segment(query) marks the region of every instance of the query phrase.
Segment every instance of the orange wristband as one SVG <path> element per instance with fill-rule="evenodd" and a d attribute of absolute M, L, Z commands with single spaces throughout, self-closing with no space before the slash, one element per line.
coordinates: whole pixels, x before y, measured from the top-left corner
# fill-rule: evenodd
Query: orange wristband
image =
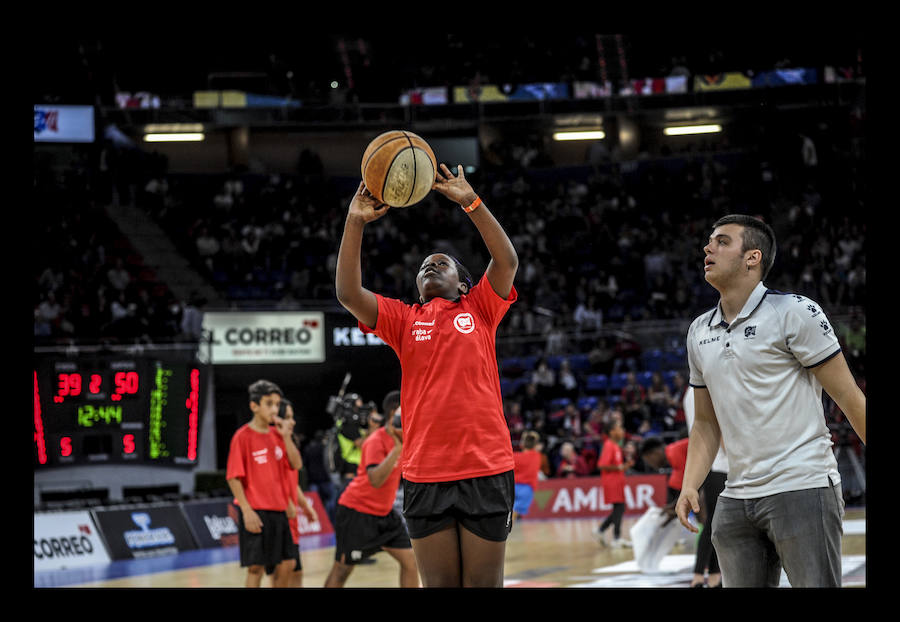
<path fill-rule="evenodd" d="M 469 206 L 462 208 L 467 214 L 473 211 L 481 205 L 481 197 L 477 197 Z"/>

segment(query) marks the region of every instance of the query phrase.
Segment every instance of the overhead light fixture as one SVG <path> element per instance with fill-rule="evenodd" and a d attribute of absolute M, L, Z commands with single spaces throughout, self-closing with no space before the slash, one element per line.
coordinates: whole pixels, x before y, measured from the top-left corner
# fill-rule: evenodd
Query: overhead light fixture
<path fill-rule="evenodd" d="M 159 133 L 155 134 L 144 134 L 144 142 L 194 142 L 203 141 L 206 136 L 202 133 Z"/>
<path fill-rule="evenodd" d="M 717 133 L 722 131 L 722 126 L 719 124 L 706 124 L 704 125 L 676 126 L 672 126 L 664 128 L 664 133 L 669 136 L 680 135 L 702 134 L 707 133 Z"/>
<path fill-rule="evenodd" d="M 601 130 L 594 130 L 592 131 L 565 131 L 555 132 L 553 135 L 553 139 L 557 141 L 578 140 L 600 140 L 605 138 L 605 132 Z"/>
<path fill-rule="evenodd" d="M 186 142 L 203 141 L 205 137 L 203 131 L 203 125 L 198 123 L 172 123 L 168 124 L 149 124 L 144 127 L 144 142 Z"/>

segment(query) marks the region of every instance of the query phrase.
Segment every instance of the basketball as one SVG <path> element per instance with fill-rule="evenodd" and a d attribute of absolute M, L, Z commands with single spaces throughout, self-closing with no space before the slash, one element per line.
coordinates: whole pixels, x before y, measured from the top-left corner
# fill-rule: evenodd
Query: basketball
<path fill-rule="evenodd" d="M 411 132 L 403 130 L 391 130 L 378 136 L 371 141 L 364 152 L 361 164 L 362 179 L 368 190 L 380 201 L 394 207 L 409 207 L 421 201 L 431 189 L 436 177 L 437 165 L 433 151 L 427 142 L 419 136 Z"/>

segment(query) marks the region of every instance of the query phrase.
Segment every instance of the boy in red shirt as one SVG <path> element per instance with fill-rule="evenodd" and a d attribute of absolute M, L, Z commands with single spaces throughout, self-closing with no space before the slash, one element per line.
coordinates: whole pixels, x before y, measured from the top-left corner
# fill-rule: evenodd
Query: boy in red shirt
<path fill-rule="evenodd" d="M 367 437 L 361 448 L 361 458 L 357 473 L 340 496 L 335 513 L 335 528 L 336 542 L 335 561 L 323 587 L 343 587 L 356 565 L 371 555 L 384 550 L 400 563 L 400 587 L 420 587 L 418 572 L 409 537 L 401 516 L 393 507 L 401 477 L 398 461 L 402 450 L 402 429 L 394 427 L 394 415 L 400 413 L 400 391 L 392 391 L 385 399 L 383 424 Z"/>
<path fill-rule="evenodd" d="M 245 586 L 259 588 L 265 569 L 270 568 L 275 572 L 274 583 L 277 587 L 286 587 L 294 557 L 289 523 L 287 515 L 289 500 L 285 485 L 285 471 L 291 468 L 299 470 L 302 466 L 300 453 L 292 439 L 293 421 L 282 420 L 278 414 L 283 393 L 277 385 L 267 380 L 259 380 L 249 386 L 249 404 L 253 418 L 236 431 L 231 440 L 226 471 L 227 482 L 234 496 L 234 502 L 240 509 L 238 516 L 240 565 L 248 570 Z"/>
<path fill-rule="evenodd" d="M 509 237 L 466 180 L 461 165 L 456 176 L 442 163 L 443 175 L 436 172 L 432 188 L 460 206 L 477 229 L 491 257 L 483 277 L 475 284 L 462 264 L 444 252 L 426 256 L 417 275 L 418 304 L 411 304 L 374 293 L 362 286 L 361 245 L 365 225 L 385 215 L 391 208 L 378 202 L 361 182 L 349 207 L 337 261 L 336 292 L 339 302 L 355 316 L 363 332 L 376 334 L 396 352 L 401 366 L 401 401 L 404 418 L 402 467 L 404 482 L 404 513 L 423 584 L 427 587 L 502 587 L 506 540 L 511 528 L 514 493 L 514 460 L 509 430 L 504 417 L 495 344 L 497 327 L 517 295 L 513 283 L 519 260 Z"/>
<path fill-rule="evenodd" d="M 303 576 L 299 545 L 300 539 L 300 528 L 299 521 L 301 512 L 314 524 L 318 519 L 315 509 L 305 496 L 299 484 L 299 470 L 291 468 L 285 471 L 285 485 L 289 500 L 288 508 L 286 512 L 289 520 L 294 552 L 294 563 L 289 574 L 288 587 L 302 587 Z M 292 402 L 286 398 L 281 401 L 279 416 L 287 422 L 291 422 L 295 425 L 296 421 Z M 299 447 L 299 442 L 296 435 L 292 435 L 293 443 Z M 267 568 L 267 574 L 271 574 L 273 569 Z"/>
<path fill-rule="evenodd" d="M 680 494 L 686 464 L 688 444 L 688 437 L 667 445 L 659 438 L 653 437 L 646 439 L 641 447 L 641 457 L 645 464 L 654 470 L 660 470 L 670 466 L 671 470 L 667 483 L 667 506 L 671 505 L 671 515 L 674 516 L 674 504 Z"/>
<path fill-rule="evenodd" d="M 515 486 L 514 519 L 516 520 L 527 515 L 536 489 L 542 461 L 542 455 L 538 448 L 539 436 L 536 431 L 530 430 L 523 434 L 522 441 L 522 450 L 514 453 L 514 470 Z"/>
<path fill-rule="evenodd" d="M 603 534 L 609 527 L 613 525 L 613 547 L 630 547 L 630 542 L 621 538 L 621 522 L 624 515 L 625 505 L 625 471 L 634 465 L 632 460 L 625 460 L 621 444 L 625 437 L 625 430 L 621 421 L 617 418 L 607 425 L 607 437 L 603 444 L 597 467 L 601 472 L 601 483 L 604 493 L 604 500 L 614 505 L 612 511 L 602 523 L 596 527 L 593 533 L 600 544 L 607 545 Z"/>

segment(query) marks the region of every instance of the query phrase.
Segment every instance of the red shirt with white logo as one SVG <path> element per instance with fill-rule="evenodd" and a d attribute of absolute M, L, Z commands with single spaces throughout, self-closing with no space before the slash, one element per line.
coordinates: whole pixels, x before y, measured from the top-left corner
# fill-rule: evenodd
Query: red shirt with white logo
<path fill-rule="evenodd" d="M 373 333 L 395 350 L 401 365 L 401 401 L 404 443 L 401 464 L 404 478 L 412 482 L 431 482 L 450 481 L 493 475 L 513 470 L 514 464 L 510 434 L 503 411 L 495 344 L 497 326 L 517 296 L 514 286 L 505 300 L 497 294 L 485 277 L 456 302 L 437 297 L 424 304 L 410 304 L 376 294 L 378 305 L 376 327 L 371 329 L 360 322 L 358 327 L 365 333 Z"/>
<path fill-rule="evenodd" d="M 290 464 L 281 434 L 272 426 L 267 433 L 256 432 L 249 424 L 245 424 L 236 431 L 231 440 L 226 469 L 226 479 L 240 478 L 247 499 L 254 510 L 286 511 L 288 495 L 285 483 Z"/>
<path fill-rule="evenodd" d="M 401 477 L 399 461 L 393 470 L 380 487 L 376 488 L 370 482 L 367 471 L 368 467 L 379 466 L 394 448 L 395 443 L 383 426 L 365 440 L 361 448 L 361 457 L 356 476 L 347 486 L 339 498 L 338 503 L 360 512 L 377 516 L 385 516 L 391 512 L 395 500 Z"/>
<path fill-rule="evenodd" d="M 624 471 L 617 470 L 613 471 L 602 471 L 601 476 L 601 483 L 604 493 L 604 501 L 607 503 L 625 503 L 625 497 L 624 490 L 626 477 Z M 606 439 L 602 447 L 601 453 L 596 466 L 615 466 L 624 464 L 624 455 L 622 449 L 618 444 L 611 440 Z"/>

